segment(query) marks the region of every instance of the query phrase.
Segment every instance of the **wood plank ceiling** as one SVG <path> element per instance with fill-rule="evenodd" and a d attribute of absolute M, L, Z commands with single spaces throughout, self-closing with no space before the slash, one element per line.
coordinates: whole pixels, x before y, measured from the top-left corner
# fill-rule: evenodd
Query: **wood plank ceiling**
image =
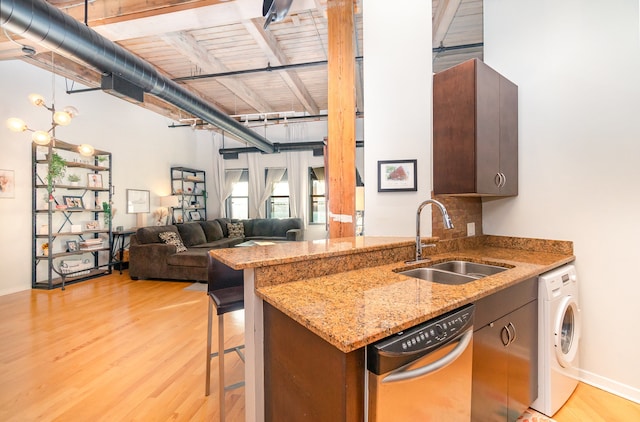
<path fill-rule="evenodd" d="M 298 115 L 315 116 L 326 114 L 328 101 L 327 74 L 327 0 L 295 0 L 286 18 L 263 29 L 262 1 L 256 0 L 88 0 L 87 17 L 88 26 L 150 63 L 169 78 L 176 80 L 194 93 L 240 121 Z M 436 72 L 473 57 L 482 58 L 482 0 L 433 0 L 433 49 L 433 67 Z M 0 60 L 19 59 L 51 71 L 52 56 L 57 73 L 91 88 L 100 87 L 101 71 L 85 64 L 72 57 L 63 57 L 18 36 L 1 32 L 0 37 Z M 188 119 L 192 117 L 170 104 L 145 94 L 145 103 L 140 105 L 175 120 Z M 356 56 L 366 56 L 363 41 L 362 0 L 354 0 Z M 63 10 L 81 22 L 85 22 L 85 4 L 76 0 L 48 0 L 51 4 Z M 362 60 L 358 60 L 356 68 L 357 113 L 364 114 L 364 103 L 362 93 Z M 23 52 L 22 45 L 33 47 L 37 54 L 30 55 Z M 300 66 L 279 70 L 265 70 L 295 64 Z"/>

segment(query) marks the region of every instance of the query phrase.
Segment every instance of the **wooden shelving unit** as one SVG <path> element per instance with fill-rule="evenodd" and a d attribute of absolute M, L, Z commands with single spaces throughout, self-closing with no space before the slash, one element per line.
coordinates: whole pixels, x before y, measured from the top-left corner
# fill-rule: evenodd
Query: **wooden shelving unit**
<path fill-rule="evenodd" d="M 56 140 L 55 145 L 41 146 L 32 143 L 32 163 L 33 167 L 32 188 L 32 225 L 33 229 L 32 244 L 32 288 L 43 289 L 51 289 L 112 273 L 111 251 L 112 233 L 111 218 L 105 218 L 103 203 L 111 204 L 112 188 L 112 156 L 110 152 L 96 150 L 91 157 L 81 156 L 76 145 Z M 56 181 L 50 193 L 48 189 L 47 176 L 53 153 L 60 155 L 65 162 L 66 168 L 65 177 L 72 173 L 81 177 L 77 185 L 68 183 L 64 179 Z M 65 197 L 81 198 L 84 208 L 62 208 Z M 100 244 L 90 249 L 81 248 L 82 242 L 102 240 Z M 90 177 L 101 181 L 98 185 L 89 185 Z M 48 244 L 45 255 L 43 245 Z"/>
<path fill-rule="evenodd" d="M 207 216 L 206 197 L 207 193 L 206 188 L 206 175 L 205 171 L 182 167 L 172 167 L 170 171 L 172 194 L 178 197 L 180 202 L 180 206 L 172 208 L 172 220 L 173 224 L 177 224 L 190 221 L 199 220 L 206 220 Z M 193 218 L 198 216 L 200 218 Z"/>

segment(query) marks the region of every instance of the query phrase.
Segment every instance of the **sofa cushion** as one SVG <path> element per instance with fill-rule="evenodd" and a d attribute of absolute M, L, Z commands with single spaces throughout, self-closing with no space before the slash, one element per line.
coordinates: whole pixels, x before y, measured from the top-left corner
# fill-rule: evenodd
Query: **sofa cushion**
<path fill-rule="evenodd" d="M 212 221 L 202 221 L 199 223 L 202 227 L 204 231 L 206 237 L 206 241 L 209 242 L 216 241 L 223 238 L 224 234 L 220 225 L 218 221 L 214 220 Z"/>
<path fill-rule="evenodd" d="M 239 220 L 243 223 L 244 227 L 244 233 L 245 237 L 254 235 L 253 234 L 253 227 L 255 219 L 246 219 L 242 220 Z"/>
<path fill-rule="evenodd" d="M 158 234 L 159 237 L 164 243 L 176 246 L 176 252 L 184 252 L 188 250 L 184 245 L 178 234 L 174 232 L 170 231 L 165 231 L 167 232 L 162 232 Z"/>
<path fill-rule="evenodd" d="M 298 218 L 284 218 L 280 219 L 259 219 L 243 220 L 245 227 L 245 237 L 250 238 L 286 238 L 288 230 L 295 229 L 302 229 L 302 220 Z"/>
<path fill-rule="evenodd" d="M 171 232 L 178 233 L 176 226 L 169 225 L 167 226 L 155 226 L 145 227 L 139 228 L 136 232 L 136 238 L 138 242 L 142 244 L 156 243 L 160 243 L 164 242 L 160 239 L 159 234 L 163 232 Z"/>
<path fill-rule="evenodd" d="M 218 218 L 213 221 L 217 221 L 220 225 L 222 229 L 223 233 L 223 237 L 228 237 L 228 233 L 227 224 L 234 221 L 230 220 L 232 219 L 224 218 Z"/>
<path fill-rule="evenodd" d="M 207 239 L 206 238 L 205 233 L 201 225 L 197 222 L 190 222 L 177 225 L 178 231 L 183 242 L 186 247 L 206 243 Z"/>
<path fill-rule="evenodd" d="M 167 257 L 167 265 L 190 267 L 207 267 L 208 263 L 208 250 L 204 249 L 189 249 L 188 251 L 178 254 L 172 254 Z"/>
<path fill-rule="evenodd" d="M 245 234 L 244 233 L 244 226 L 242 222 L 237 222 L 239 223 L 227 223 L 228 235 L 229 238 L 244 238 Z"/>

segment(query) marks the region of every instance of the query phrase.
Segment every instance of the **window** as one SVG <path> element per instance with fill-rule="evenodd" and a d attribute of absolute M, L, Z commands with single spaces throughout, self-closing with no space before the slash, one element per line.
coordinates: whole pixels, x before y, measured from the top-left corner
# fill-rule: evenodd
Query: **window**
<path fill-rule="evenodd" d="M 326 223 L 326 207 L 325 186 L 324 167 L 309 168 L 309 181 L 310 203 L 310 223 L 314 224 L 322 224 Z"/>
<path fill-rule="evenodd" d="M 240 178 L 233 183 L 231 195 L 226 200 L 226 214 L 228 218 L 237 219 L 249 219 L 249 198 L 248 193 L 249 189 L 248 176 L 248 169 L 243 169 Z"/>
<path fill-rule="evenodd" d="M 271 195 L 266 202 L 266 214 L 267 218 L 286 218 L 290 217 L 290 208 L 289 204 L 290 198 L 289 187 L 286 169 L 280 181 L 273 183 Z M 266 176 L 266 180 L 269 180 L 268 169 L 265 169 Z"/>

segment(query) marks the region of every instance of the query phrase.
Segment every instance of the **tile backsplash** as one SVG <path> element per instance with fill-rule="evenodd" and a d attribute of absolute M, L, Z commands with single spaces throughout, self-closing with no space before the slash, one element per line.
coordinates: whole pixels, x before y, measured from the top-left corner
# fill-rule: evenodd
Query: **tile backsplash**
<path fill-rule="evenodd" d="M 482 223 L 482 199 L 479 197 L 459 197 L 440 195 L 432 196 L 432 197 L 445 205 L 454 225 L 454 229 L 445 231 L 441 214 L 436 210 L 432 210 L 432 236 L 445 240 L 467 237 L 467 224 L 472 222 L 475 223 L 475 235 L 479 236 L 483 234 Z"/>

